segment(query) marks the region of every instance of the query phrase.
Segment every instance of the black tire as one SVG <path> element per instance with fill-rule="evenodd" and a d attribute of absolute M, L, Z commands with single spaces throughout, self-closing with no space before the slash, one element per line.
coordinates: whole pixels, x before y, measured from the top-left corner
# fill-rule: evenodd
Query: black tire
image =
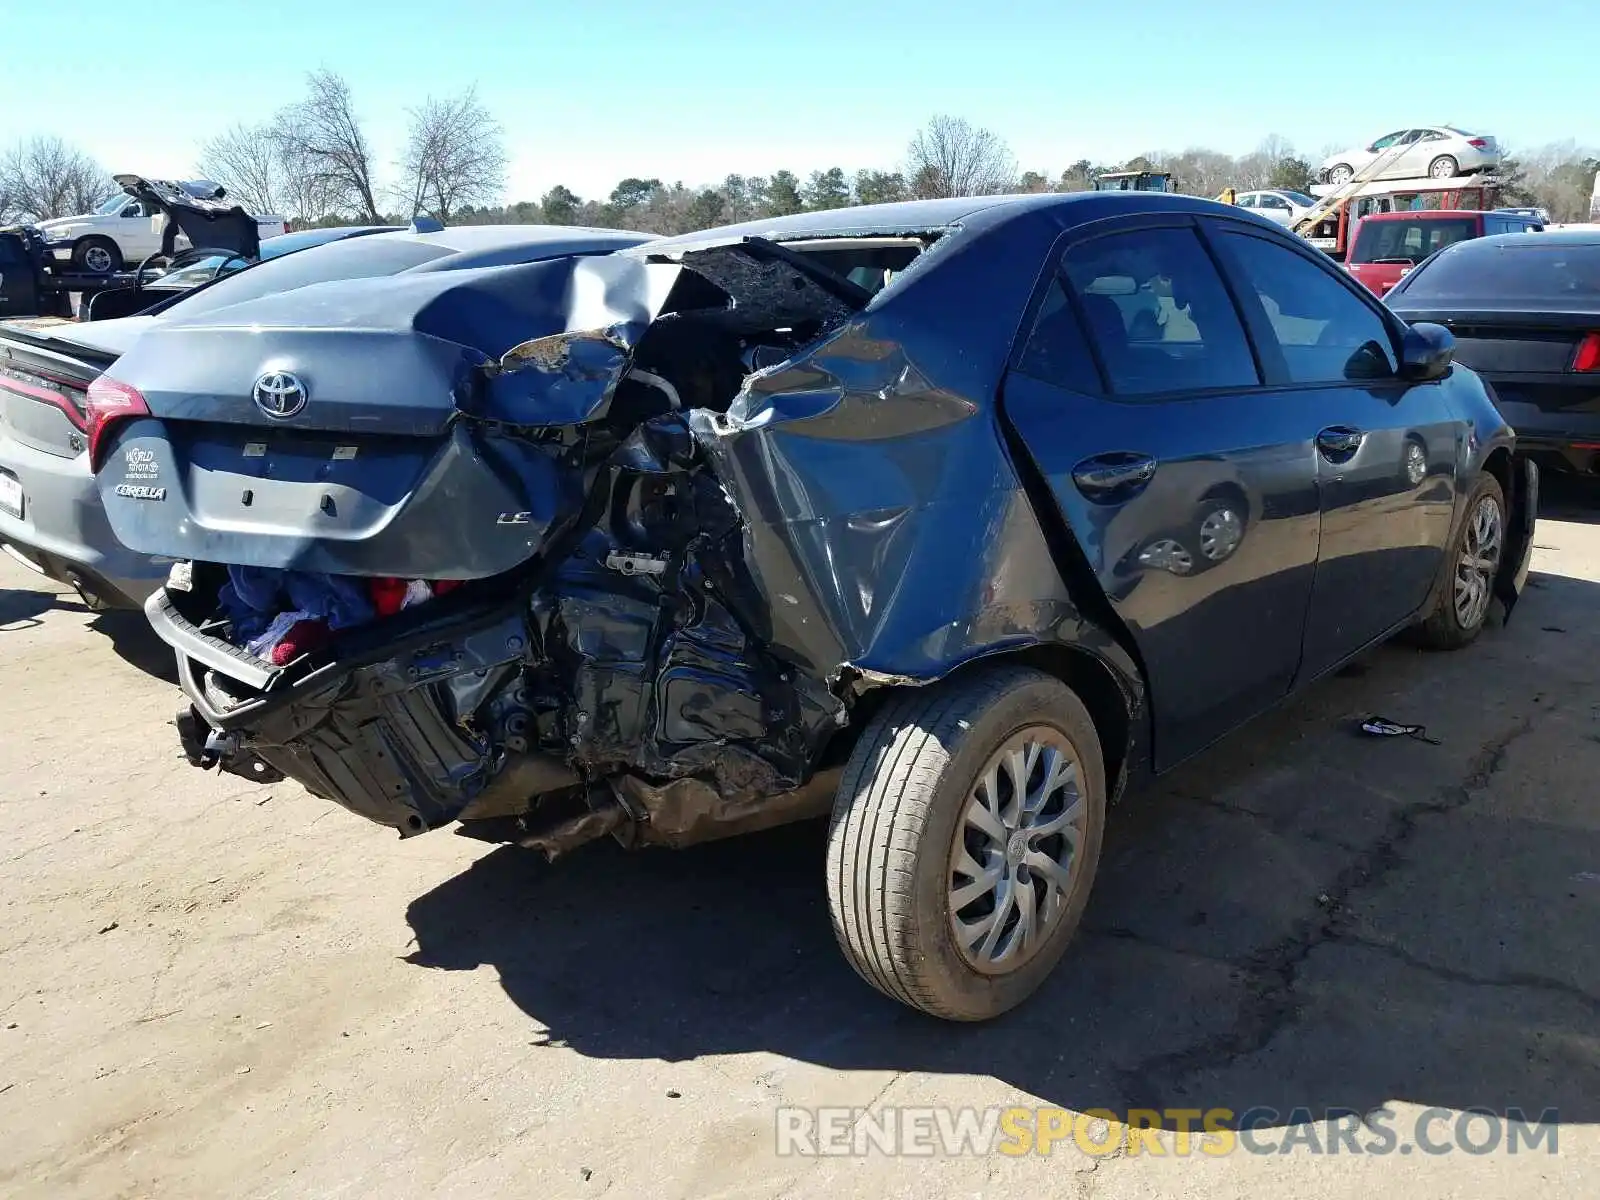
<path fill-rule="evenodd" d="M 97 274 L 112 274 L 123 267 L 123 257 L 117 244 L 109 238 L 102 236 L 89 236 L 75 243 L 72 250 L 72 262 L 81 269 Z"/>
<path fill-rule="evenodd" d="M 1448 155 L 1440 155 L 1430 162 L 1428 172 L 1429 178 L 1454 178 L 1460 174 L 1459 162 L 1455 157 Z M 1448 170 L 1440 170 L 1441 166 L 1447 166 Z"/>
<path fill-rule="evenodd" d="M 1480 472 L 1467 501 L 1463 522 L 1449 546 L 1436 592 L 1432 610 L 1413 632 L 1416 643 L 1428 649 L 1451 650 L 1465 647 L 1475 640 L 1484 627 L 1493 604 L 1494 571 L 1485 584 L 1489 592 L 1488 600 L 1476 608 L 1469 620 L 1463 621 L 1456 602 L 1458 571 L 1474 533 L 1474 518 L 1483 502 L 1492 500 L 1497 509 L 1499 540 L 1495 556 L 1496 572 L 1503 558 L 1507 526 L 1507 507 L 1499 481 L 1486 472 Z"/>
<path fill-rule="evenodd" d="M 834 807 L 828 846 L 828 895 L 835 933 L 844 955 L 864 980 L 890 997 L 935 1016 L 956 1021 L 985 1021 L 1015 1007 L 1037 990 L 1071 942 L 1093 883 L 1103 837 L 1106 789 L 1101 745 L 1089 712 L 1071 690 L 1054 677 L 1029 668 L 1007 667 L 903 693 L 890 699 L 863 732 L 844 773 Z M 1078 765 L 1075 807 L 1083 801 L 1082 824 L 1056 918 L 1028 956 L 1011 967 L 984 973 L 968 962 L 955 942 L 950 892 L 958 828 L 965 838 L 967 805 L 990 758 L 1024 730 L 1064 739 Z"/>
<path fill-rule="evenodd" d="M 1354 175 L 1354 170 L 1349 164 L 1337 163 L 1327 173 L 1327 182 L 1336 186 L 1350 180 Z"/>

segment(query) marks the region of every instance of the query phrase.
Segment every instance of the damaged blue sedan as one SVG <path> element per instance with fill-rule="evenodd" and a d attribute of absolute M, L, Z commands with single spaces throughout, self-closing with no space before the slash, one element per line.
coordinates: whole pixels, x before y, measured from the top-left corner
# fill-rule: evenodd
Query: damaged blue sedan
<path fill-rule="evenodd" d="M 893 998 L 947 1020 L 985 1020 L 1037 990 L 1073 938 L 1095 875 L 1108 803 L 1373 645 L 1403 631 L 1434 648 L 1462 648 L 1515 603 L 1528 569 L 1538 481 L 1477 375 L 1454 363 L 1447 330 L 1402 322 L 1303 241 L 1235 207 L 1166 194 L 1096 193 L 936 201 L 801 214 L 590 256 L 495 268 L 324 283 L 155 327 L 90 388 L 92 455 L 112 528 L 131 549 L 178 560 L 145 611 L 176 655 L 185 700 L 176 725 L 191 762 L 261 780 L 285 777 L 407 837 L 444 826 L 557 854 L 608 835 L 626 844 L 679 846 L 832 813 L 825 879 L 839 945 L 863 979 Z"/>

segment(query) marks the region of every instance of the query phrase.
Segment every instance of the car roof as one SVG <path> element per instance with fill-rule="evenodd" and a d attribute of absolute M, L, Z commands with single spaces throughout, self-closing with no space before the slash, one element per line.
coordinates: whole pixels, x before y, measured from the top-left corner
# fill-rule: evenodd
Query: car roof
<path fill-rule="evenodd" d="M 813 237 L 844 237 L 877 234 L 939 232 L 982 213 L 986 224 L 995 224 L 1047 210 L 1060 209 L 1064 218 L 1074 206 L 1085 206 L 1084 218 L 1157 210 L 1234 213 L 1236 209 L 1210 200 L 1173 193 L 1133 191 L 1086 191 L 920 200 L 822 210 L 754 220 L 662 239 L 644 248 L 642 253 L 670 252 L 754 238 L 784 241 Z"/>
<path fill-rule="evenodd" d="M 343 226 L 312 228 L 285 233 L 261 240 L 264 258 L 270 248 L 272 257 L 357 236 L 367 236 L 379 233 L 405 230 L 405 226 L 385 225 Z"/>
<path fill-rule="evenodd" d="M 1470 243 L 1457 243 L 1461 245 L 1471 244 L 1518 248 L 1527 247 L 1566 246 L 1600 246 L 1600 226 L 1591 231 L 1579 229 L 1545 230 L 1541 232 L 1500 234 L 1478 239 L 1472 239 Z"/>
<path fill-rule="evenodd" d="M 503 224 L 499 225 L 465 225 L 449 227 L 436 232 L 416 233 L 407 229 L 375 236 L 390 238 L 407 238 L 458 253 L 471 253 L 515 247 L 519 248 L 548 245 L 559 246 L 571 243 L 631 245 L 654 238 L 654 234 L 612 229 L 569 226 Z"/>
<path fill-rule="evenodd" d="M 1419 209 L 1415 210 L 1401 210 L 1371 214 L 1363 218 L 1364 221 L 1382 221 L 1416 219 L 1450 219 L 1485 216 L 1493 213 L 1482 210 L 1468 210 Z M 1501 217 L 1512 214 L 1501 213 Z"/>

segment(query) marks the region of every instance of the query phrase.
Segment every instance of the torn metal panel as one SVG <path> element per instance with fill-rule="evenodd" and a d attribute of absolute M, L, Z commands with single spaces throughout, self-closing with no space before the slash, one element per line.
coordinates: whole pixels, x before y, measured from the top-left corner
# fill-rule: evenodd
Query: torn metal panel
<path fill-rule="evenodd" d="M 874 298 L 835 271 L 760 240 L 684 251 L 675 262 L 628 254 L 426 279 L 307 288 L 299 301 L 330 312 L 320 324 L 290 322 L 288 301 L 265 301 L 173 334 L 167 357 L 138 362 L 129 379 L 151 395 L 152 418 L 127 425 L 100 482 L 114 490 L 121 450 L 147 448 L 182 502 L 156 518 L 123 510 L 113 518 L 171 557 L 471 584 L 339 641 L 339 654 L 257 671 L 231 702 L 197 679 L 190 693 L 206 722 L 237 735 L 237 749 L 301 779 L 314 791 L 409 834 L 450 821 L 527 817 L 525 837 L 549 850 L 626 827 L 641 840 L 676 844 L 820 811 L 814 791 L 858 700 L 872 689 L 932 681 L 982 656 L 1099 637 L 1074 603 L 996 428 L 991 389 L 1011 334 L 1000 317 L 983 353 L 953 346 L 927 312 L 984 302 L 925 274 Z M 293 428 L 239 413 L 254 364 L 228 362 L 246 318 L 274 330 L 266 343 L 285 371 L 302 372 L 312 399 Z M 162 636 L 227 676 L 231 661 L 201 643 L 209 596 L 203 586 L 176 598 Z M 350 364 L 388 346 L 413 367 L 412 379 L 361 387 Z M 627 815 L 582 799 L 609 785 Z M 180 336 L 199 365 L 169 362 Z M 345 481 L 331 510 L 311 503 Z M 236 445 L 245 439 L 263 448 L 245 464 Z M 350 442 L 355 456 L 335 461 L 331 444 Z M 254 514 L 233 495 L 251 487 Z"/>
<path fill-rule="evenodd" d="M 122 174 L 113 177 L 125 192 L 166 215 L 161 252 L 169 257 L 173 254 L 179 233 L 189 239 L 191 246 L 233 253 L 249 260 L 258 257 L 260 252 L 260 231 L 257 219 L 236 201 L 227 199 L 225 189 L 218 185 L 205 183 L 178 183 L 162 180 L 148 180 L 136 175 Z"/>

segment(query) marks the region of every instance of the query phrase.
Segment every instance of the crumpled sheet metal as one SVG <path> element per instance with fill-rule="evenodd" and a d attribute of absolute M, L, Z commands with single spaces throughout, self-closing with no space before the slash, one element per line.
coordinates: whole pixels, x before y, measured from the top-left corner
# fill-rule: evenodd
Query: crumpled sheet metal
<path fill-rule="evenodd" d="M 483 369 L 488 381 L 470 415 L 514 425 L 557 426 L 579 424 L 599 418 L 626 371 L 640 339 L 665 306 L 683 270 L 675 264 L 646 262 L 623 256 L 592 256 L 552 260 L 535 266 L 539 269 L 520 283 L 537 287 L 544 298 L 541 332 L 505 349 L 496 362 Z"/>

